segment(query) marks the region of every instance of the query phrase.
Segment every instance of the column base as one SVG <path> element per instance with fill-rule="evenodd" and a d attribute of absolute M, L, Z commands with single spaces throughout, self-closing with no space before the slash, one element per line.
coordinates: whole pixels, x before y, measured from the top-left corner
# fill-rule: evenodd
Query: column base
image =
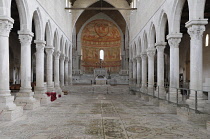
<path fill-rule="evenodd" d="M 26 92 L 21 93 L 23 92 L 19 92 L 19 94 L 18 92 L 15 100 L 15 104 L 18 106 L 22 106 L 24 110 L 32 110 L 40 106 L 40 101 L 37 100 L 33 97 L 34 93 L 32 92 L 24 93 Z"/>
<path fill-rule="evenodd" d="M 49 104 L 51 102 L 50 97 L 49 98 L 46 94 L 46 92 L 45 88 L 35 88 L 35 93 L 34 98 L 37 98 L 35 99 L 40 100 L 40 104 L 42 105 Z"/>
<path fill-rule="evenodd" d="M 166 100 L 170 100 L 170 102 L 177 103 L 177 90 L 175 89 L 171 89 L 170 88 L 169 93 L 166 94 Z M 180 91 L 178 91 L 178 104 L 186 104 L 186 98 L 184 98 L 184 95 L 183 97 Z"/>
<path fill-rule="evenodd" d="M 166 92 L 165 88 L 159 88 L 159 98 L 164 99 L 166 99 Z M 155 95 L 157 98 L 158 96 L 158 88 L 156 88 Z"/>
<path fill-rule="evenodd" d="M 22 116 L 23 116 L 23 107 L 19 106 L 17 107 L 13 110 L 2 110 L 0 113 L 0 121 L 11 121 L 16 119 Z"/>
<path fill-rule="evenodd" d="M 23 108 L 21 107 L 17 107 L 14 102 L 14 96 L 9 95 L 7 96 L 0 96 L 0 121 L 10 121 L 20 117 L 23 115 Z"/>
<path fill-rule="evenodd" d="M 61 87 L 60 89 L 60 85 L 59 87 L 55 87 L 55 90 L 58 96 L 57 95 L 58 98 L 63 96 L 64 94 L 62 91 Z"/>

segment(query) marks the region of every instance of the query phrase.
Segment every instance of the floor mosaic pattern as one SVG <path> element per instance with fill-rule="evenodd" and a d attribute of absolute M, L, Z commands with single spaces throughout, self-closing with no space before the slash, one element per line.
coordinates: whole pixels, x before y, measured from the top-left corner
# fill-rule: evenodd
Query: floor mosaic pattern
<path fill-rule="evenodd" d="M 71 93 L 66 96 L 61 98 L 50 104 L 32 111 L 25 111 L 23 117 L 11 122 L 0 122 L 0 139 L 210 139 L 210 136 L 206 130 L 193 124 L 193 123 L 181 121 L 176 115 L 169 112 L 163 112 L 157 107 L 141 100 L 137 97 L 132 95 L 120 93 L 116 94 L 94 93 L 82 92 L 80 93 Z"/>

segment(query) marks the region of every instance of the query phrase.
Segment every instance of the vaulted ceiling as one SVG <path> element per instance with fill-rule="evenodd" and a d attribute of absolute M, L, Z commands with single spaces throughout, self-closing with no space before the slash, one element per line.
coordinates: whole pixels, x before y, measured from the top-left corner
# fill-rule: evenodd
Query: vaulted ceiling
<path fill-rule="evenodd" d="M 130 6 L 130 3 L 133 1 L 131 0 L 124 0 L 127 1 Z M 76 0 L 70 0 L 72 4 L 73 5 Z M 102 0 L 102 1 L 103 1 L 104 0 Z"/>

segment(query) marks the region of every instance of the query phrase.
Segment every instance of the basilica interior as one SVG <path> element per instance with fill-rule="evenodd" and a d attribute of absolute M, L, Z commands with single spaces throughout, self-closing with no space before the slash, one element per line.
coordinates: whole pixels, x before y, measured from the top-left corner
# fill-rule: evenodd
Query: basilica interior
<path fill-rule="evenodd" d="M 0 0 L 0 139 L 147 139 L 170 139 L 194 138 L 209 139 L 210 123 L 210 73 L 210 26 L 209 22 L 210 16 L 210 0 L 204 0 L 74 0 Z"/>

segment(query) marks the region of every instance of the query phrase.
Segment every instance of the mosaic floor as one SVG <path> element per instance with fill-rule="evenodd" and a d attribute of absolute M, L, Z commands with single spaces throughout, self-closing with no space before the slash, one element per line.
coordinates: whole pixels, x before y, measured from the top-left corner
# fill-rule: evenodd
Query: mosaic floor
<path fill-rule="evenodd" d="M 176 115 L 165 112 L 161 112 L 157 107 L 141 100 L 135 96 L 126 94 L 104 94 L 96 93 L 98 94 L 86 93 L 71 93 L 47 106 L 38 108 L 38 109 L 31 111 L 25 111 L 24 116 L 12 122 L 0 122 L 0 139 L 210 139 L 210 135 L 207 134 L 204 129 L 200 129 L 191 123 L 179 120 Z"/>

